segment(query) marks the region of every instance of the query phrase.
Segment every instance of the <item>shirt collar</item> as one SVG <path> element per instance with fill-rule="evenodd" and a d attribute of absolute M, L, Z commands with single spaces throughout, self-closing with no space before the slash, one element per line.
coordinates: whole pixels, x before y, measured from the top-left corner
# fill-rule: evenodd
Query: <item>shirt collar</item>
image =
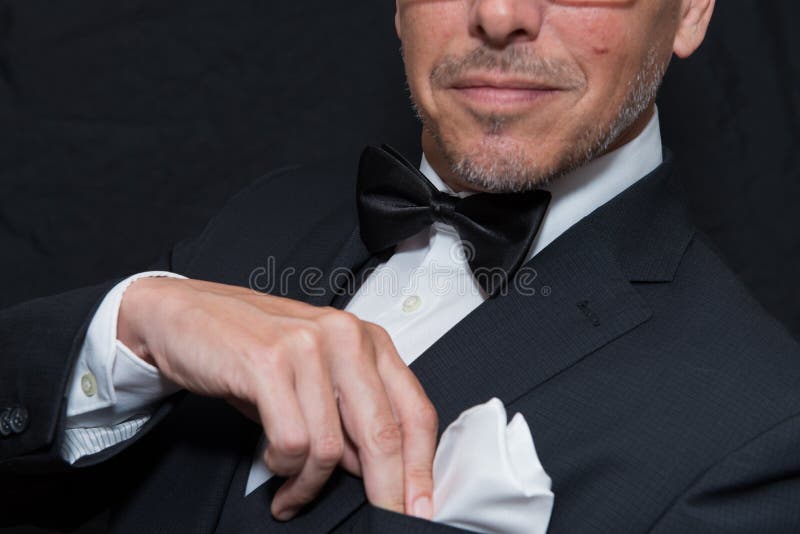
<path fill-rule="evenodd" d="M 552 198 L 540 229 L 532 245 L 529 257 L 534 256 L 576 223 L 654 170 L 663 162 L 663 156 L 658 111 L 657 108 L 647 126 L 636 138 L 616 150 L 594 159 L 585 165 L 559 178 L 543 188 L 551 192 Z M 469 196 L 471 192 L 455 193 L 435 172 L 423 153 L 420 170 L 438 190 L 462 197 Z"/>

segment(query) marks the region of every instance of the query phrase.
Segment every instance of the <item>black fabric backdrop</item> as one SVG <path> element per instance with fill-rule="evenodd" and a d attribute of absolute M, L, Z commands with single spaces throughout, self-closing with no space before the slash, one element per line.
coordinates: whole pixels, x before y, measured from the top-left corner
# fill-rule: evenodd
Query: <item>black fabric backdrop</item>
<path fill-rule="evenodd" d="M 394 2 L 369 0 L 282 2 L 248 1 L 164 0 L 24 0 L 0 2 L 0 306 L 136 271 L 178 239 L 198 231 L 230 194 L 266 171 L 279 165 L 332 155 L 356 161 L 363 144 L 389 142 L 418 158 L 418 126 L 408 103 L 393 22 Z M 800 20 L 800 4 L 795 0 L 720 0 L 708 40 L 696 57 L 672 65 L 660 97 L 664 138 L 680 160 L 696 220 L 766 307 L 800 336 L 800 162 L 796 147 L 800 138 L 800 37 L 794 29 Z"/>

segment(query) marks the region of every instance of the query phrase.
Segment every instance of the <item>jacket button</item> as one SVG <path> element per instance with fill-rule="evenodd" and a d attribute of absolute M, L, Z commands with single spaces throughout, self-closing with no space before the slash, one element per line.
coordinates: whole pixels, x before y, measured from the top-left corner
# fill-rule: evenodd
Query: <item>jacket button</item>
<path fill-rule="evenodd" d="M 5 437 L 10 435 L 13 431 L 11 426 L 10 417 L 12 410 L 10 407 L 0 411 L 0 436 Z"/>
<path fill-rule="evenodd" d="M 28 425 L 29 419 L 28 410 L 21 406 L 17 406 L 12 411 L 9 417 L 10 425 L 13 432 L 18 434 L 24 432 Z"/>

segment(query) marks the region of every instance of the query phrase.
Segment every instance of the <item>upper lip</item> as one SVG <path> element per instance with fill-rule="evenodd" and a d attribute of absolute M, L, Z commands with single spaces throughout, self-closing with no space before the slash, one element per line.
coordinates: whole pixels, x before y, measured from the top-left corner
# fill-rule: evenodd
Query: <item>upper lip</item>
<path fill-rule="evenodd" d="M 459 79 L 452 84 L 452 87 L 457 89 L 472 88 L 488 88 L 507 89 L 530 90 L 554 90 L 559 88 L 552 85 L 540 81 L 514 77 L 506 77 L 486 75 L 473 75 Z"/>

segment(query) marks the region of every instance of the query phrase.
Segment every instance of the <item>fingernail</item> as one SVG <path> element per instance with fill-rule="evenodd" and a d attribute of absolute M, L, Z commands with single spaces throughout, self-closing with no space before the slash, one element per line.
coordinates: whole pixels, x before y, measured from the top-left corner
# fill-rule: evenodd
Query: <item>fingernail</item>
<path fill-rule="evenodd" d="M 417 517 L 425 519 L 431 519 L 433 514 L 432 504 L 430 498 L 426 496 L 418 497 L 414 502 L 413 507 L 413 514 Z"/>
<path fill-rule="evenodd" d="M 288 508 L 281 510 L 274 514 L 275 518 L 280 521 L 287 521 L 292 518 L 294 514 L 294 510 L 291 508 Z"/>

